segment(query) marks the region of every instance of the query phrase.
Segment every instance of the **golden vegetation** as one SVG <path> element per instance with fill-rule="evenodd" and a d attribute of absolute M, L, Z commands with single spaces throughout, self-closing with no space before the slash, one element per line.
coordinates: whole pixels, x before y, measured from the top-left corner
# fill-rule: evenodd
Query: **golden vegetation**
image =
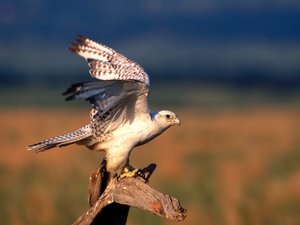
<path fill-rule="evenodd" d="M 291 225 L 300 223 L 300 109 L 296 107 L 285 107 L 269 107 L 217 110 L 179 110 L 178 114 L 182 122 L 181 127 L 173 127 L 153 141 L 136 149 L 132 154 L 131 161 L 134 166 L 141 167 L 153 162 L 157 163 L 158 167 L 151 181 L 151 185 L 180 199 L 183 206 L 188 209 L 188 218 L 182 223 L 192 225 L 227 225 L 249 224 L 254 225 L 279 224 Z M 25 146 L 45 138 L 70 131 L 86 123 L 88 111 L 78 110 L 74 111 L 61 109 L 11 109 L 1 111 L 0 121 L 1 125 L 0 135 L 1 141 L 0 164 L 0 217 L 3 224 L 19 225 L 26 224 L 71 224 L 87 207 L 87 185 L 89 174 L 101 161 L 102 153 L 86 151 L 83 147 L 73 146 L 52 150 L 38 155 L 25 151 Z M 175 224 L 132 208 L 129 218 L 128 224 Z"/>

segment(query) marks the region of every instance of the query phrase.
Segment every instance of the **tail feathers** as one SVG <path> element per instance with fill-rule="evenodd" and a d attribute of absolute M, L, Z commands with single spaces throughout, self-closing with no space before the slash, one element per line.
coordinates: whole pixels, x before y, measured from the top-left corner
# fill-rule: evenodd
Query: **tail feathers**
<path fill-rule="evenodd" d="M 51 138 L 48 139 L 28 146 L 27 149 L 35 151 L 36 153 L 40 152 L 56 147 L 60 147 L 68 145 L 74 143 L 78 142 L 91 136 L 92 134 L 92 130 L 90 125 L 86 125 L 86 126 L 72 132 L 58 136 Z"/>

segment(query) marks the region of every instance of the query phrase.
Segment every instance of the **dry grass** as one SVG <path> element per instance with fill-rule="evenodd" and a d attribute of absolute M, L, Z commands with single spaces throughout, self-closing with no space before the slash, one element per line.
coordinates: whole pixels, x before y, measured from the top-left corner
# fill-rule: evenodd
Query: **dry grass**
<path fill-rule="evenodd" d="M 300 109 L 296 107 L 283 108 L 275 107 L 232 109 L 213 111 L 178 111 L 183 126 L 172 128 L 152 142 L 135 150 L 131 158 L 133 166 L 140 167 L 155 161 L 159 166 L 151 181 L 152 185 L 179 198 L 188 210 L 188 216 L 183 224 L 196 225 L 203 224 L 207 225 L 224 224 L 236 225 L 241 224 L 263 225 L 270 224 L 300 224 L 300 122 L 299 117 Z M 69 224 L 87 208 L 86 189 L 89 174 L 101 160 L 101 154 L 84 150 L 84 147 L 72 146 L 36 155 L 26 151 L 25 146 L 41 139 L 75 129 L 88 121 L 87 115 L 88 111 L 78 110 L 74 112 L 69 110 L 13 109 L 1 111 L 1 126 L 0 135 L 2 147 L 0 155 L 0 217 L 3 224 Z M 137 210 L 132 210 L 128 224 L 175 224 Z"/>

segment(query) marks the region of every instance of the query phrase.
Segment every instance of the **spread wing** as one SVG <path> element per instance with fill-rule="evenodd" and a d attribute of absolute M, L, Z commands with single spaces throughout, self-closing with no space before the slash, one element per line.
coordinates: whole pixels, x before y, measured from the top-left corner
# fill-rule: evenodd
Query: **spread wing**
<path fill-rule="evenodd" d="M 73 52 L 81 56 L 86 59 L 90 68 L 90 75 L 98 79 L 105 80 L 128 80 L 130 79 L 140 81 L 148 85 L 149 85 L 149 77 L 140 65 L 122 55 L 123 54 L 118 53 L 112 49 L 102 44 L 93 41 L 81 35 L 80 34 L 76 40 L 69 49 Z"/>
<path fill-rule="evenodd" d="M 83 57 L 87 60 L 90 67 L 90 74 L 100 80 L 96 82 L 78 83 L 73 85 L 63 94 L 67 96 L 67 100 L 83 98 L 92 104 L 95 111 L 92 116 L 93 131 L 94 135 L 99 136 L 115 129 L 121 124 L 128 121 L 132 121 L 136 117 L 142 117 L 146 119 L 150 119 L 148 107 L 149 77 L 139 65 L 116 52 L 112 49 L 79 35 L 77 42 L 72 44 L 70 50 Z"/>
<path fill-rule="evenodd" d="M 141 117 L 144 119 L 150 119 L 147 100 L 148 92 L 148 86 L 142 82 L 131 80 L 103 80 L 103 81 L 83 83 L 78 83 L 73 85 L 63 94 L 67 96 L 66 100 L 82 98 L 86 100 L 92 104 L 94 111 L 91 116 L 93 136 L 98 137 L 115 129 L 123 123 L 133 121 L 135 117 Z"/>

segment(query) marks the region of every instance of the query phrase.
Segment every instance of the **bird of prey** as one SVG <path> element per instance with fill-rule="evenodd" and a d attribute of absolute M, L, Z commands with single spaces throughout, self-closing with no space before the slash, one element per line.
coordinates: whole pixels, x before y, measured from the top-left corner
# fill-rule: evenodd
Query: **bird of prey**
<path fill-rule="evenodd" d="M 150 111 L 148 107 L 149 81 L 149 77 L 141 66 L 105 45 L 98 43 L 80 35 L 69 49 L 76 54 L 86 59 L 90 68 L 89 74 L 98 80 L 94 82 L 77 83 L 68 88 L 64 94 L 67 100 L 82 98 L 86 100 L 93 106 L 90 115 L 90 123 L 72 132 L 51 138 L 28 146 L 28 149 L 37 152 L 41 152 L 56 147 L 60 147 L 75 143 L 85 146 L 92 150 L 105 151 L 106 169 L 112 177 L 122 174 L 129 164 L 129 157 L 131 152 L 134 147 L 145 144 L 166 130 L 173 125 L 179 125 L 180 121 L 174 112 L 163 110 L 156 112 Z"/>

